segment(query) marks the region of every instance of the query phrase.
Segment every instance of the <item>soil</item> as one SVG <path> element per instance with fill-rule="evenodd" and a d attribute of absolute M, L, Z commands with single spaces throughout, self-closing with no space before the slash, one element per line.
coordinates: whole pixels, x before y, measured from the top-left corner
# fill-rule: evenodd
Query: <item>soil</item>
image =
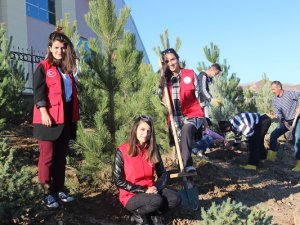
<path fill-rule="evenodd" d="M 281 149 L 286 148 L 282 151 L 281 158 L 274 162 L 266 161 L 261 163 L 256 171 L 250 171 L 240 168 L 240 165 L 246 165 L 248 154 L 245 149 L 233 151 L 227 151 L 221 148 L 215 148 L 210 150 L 207 154 L 208 159 L 201 159 L 194 156 L 194 165 L 196 166 L 198 175 L 195 178 L 195 183 L 199 191 L 199 199 L 200 207 L 207 209 L 211 206 L 212 202 L 220 203 L 229 198 L 253 208 L 268 210 L 267 214 L 273 216 L 272 224 L 293 225 L 300 216 L 299 207 L 300 209 L 300 172 L 295 172 L 291 171 L 295 163 L 292 149 L 290 144 L 286 144 L 284 139 L 280 141 Z M 32 210 L 15 224 L 40 224 L 51 225 L 57 224 L 61 225 L 65 224 L 70 225 L 88 225 L 92 224 L 99 225 L 130 225 L 130 213 L 122 207 L 118 200 L 118 195 L 117 190 L 114 185 L 107 182 L 94 190 L 83 184 L 74 202 L 69 204 L 62 205 L 59 209 L 53 210 L 46 209 L 41 203 L 39 210 Z M 0 137 L 8 137 L 9 145 L 17 148 L 22 160 L 28 164 L 36 168 L 38 156 L 38 147 L 35 140 L 31 137 L 32 131 L 32 127 L 26 123 L 19 126 L 11 126 L 0 133 Z M 196 211 L 187 210 L 182 208 L 178 208 L 165 215 L 166 224 L 173 225 L 193 225 L 201 223 L 201 219 L 200 210 Z M 182 188 L 182 178 L 175 178 L 170 181 L 170 186 L 178 190 Z M 174 169 L 171 155 L 164 155 L 163 157 L 168 170 Z M 69 165 L 67 172 L 68 176 L 77 177 Z M 268 136 L 266 142 L 268 144 Z"/>

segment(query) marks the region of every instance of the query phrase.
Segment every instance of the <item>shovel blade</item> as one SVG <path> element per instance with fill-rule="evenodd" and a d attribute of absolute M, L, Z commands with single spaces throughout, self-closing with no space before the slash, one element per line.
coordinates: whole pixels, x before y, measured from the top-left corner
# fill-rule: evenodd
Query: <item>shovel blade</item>
<path fill-rule="evenodd" d="M 198 197 L 199 193 L 198 194 L 198 189 L 197 187 L 194 187 L 190 188 L 183 188 L 183 189 L 179 191 L 179 195 L 181 198 L 181 205 L 182 207 L 187 209 L 191 209 L 195 211 L 199 209 L 199 201 Z"/>

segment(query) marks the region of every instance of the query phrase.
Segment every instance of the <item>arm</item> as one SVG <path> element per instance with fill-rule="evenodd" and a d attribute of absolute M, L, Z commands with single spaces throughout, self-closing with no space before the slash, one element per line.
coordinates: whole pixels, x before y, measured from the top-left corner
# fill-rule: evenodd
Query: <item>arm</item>
<path fill-rule="evenodd" d="M 282 122 L 283 122 L 283 117 L 282 113 L 280 109 L 280 107 L 277 103 L 274 97 L 273 102 L 273 109 L 277 119 Z"/>
<path fill-rule="evenodd" d="M 202 82 L 201 81 L 202 78 L 199 78 L 204 76 L 200 73 L 198 77 L 195 73 L 194 75 L 194 79 L 195 95 L 196 97 L 198 102 L 203 109 L 205 108 L 203 107 L 205 107 L 207 103 L 206 99 L 203 94 Z M 205 119 L 204 122 L 204 128 L 208 127 Z M 204 109 L 203 112 L 205 111 Z"/>
<path fill-rule="evenodd" d="M 115 162 L 113 170 L 113 180 L 115 184 L 118 188 L 123 189 L 130 192 L 135 193 L 145 193 L 146 189 L 139 185 L 135 185 L 125 180 L 124 167 L 123 157 L 121 152 L 118 148 L 116 151 L 115 158 Z"/>
<path fill-rule="evenodd" d="M 52 122 L 47 110 L 47 98 L 46 94 L 47 92 L 46 77 L 44 69 L 42 65 L 39 65 L 35 72 L 33 76 L 33 89 L 34 99 L 34 103 L 41 113 L 41 116 L 42 124 L 48 127 L 52 126 Z"/>
<path fill-rule="evenodd" d="M 224 141 L 224 137 L 219 134 L 208 128 L 205 130 L 205 133 L 209 135 L 215 139 L 219 139 L 218 140 Z"/>
<path fill-rule="evenodd" d="M 159 152 L 159 157 L 160 159 L 159 164 L 158 162 L 155 166 L 156 173 L 158 178 L 155 184 L 156 187 L 158 192 L 162 190 L 165 186 L 168 180 L 168 175 L 163 164 L 163 162 L 160 154 Z"/>
<path fill-rule="evenodd" d="M 201 87 L 200 87 L 202 91 L 204 99 L 208 101 L 210 101 L 212 97 L 212 96 L 207 89 L 207 76 L 200 73 L 199 76 L 201 75 L 200 80 L 201 78 Z"/>

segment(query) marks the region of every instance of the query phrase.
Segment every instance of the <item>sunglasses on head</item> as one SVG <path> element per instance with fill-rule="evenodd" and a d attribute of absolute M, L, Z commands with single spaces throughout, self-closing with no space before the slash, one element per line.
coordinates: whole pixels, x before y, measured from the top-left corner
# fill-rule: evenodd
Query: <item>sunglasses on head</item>
<path fill-rule="evenodd" d="M 161 55 L 164 56 L 169 53 L 173 53 L 173 54 L 177 55 L 176 51 L 172 48 L 169 48 L 161 52 Z"/>
<path fill-rule="evenodd" d="M 139 120 L 148 121 L 152 122 L 153 121 L 151 117 L 146 115 L 140 115 L 137 119 Z"/>

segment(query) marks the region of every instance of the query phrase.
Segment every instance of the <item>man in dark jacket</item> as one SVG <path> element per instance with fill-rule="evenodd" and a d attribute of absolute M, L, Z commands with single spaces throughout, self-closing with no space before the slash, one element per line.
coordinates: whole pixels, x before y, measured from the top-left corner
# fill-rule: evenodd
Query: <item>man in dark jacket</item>
<path fill-rule="evenodd" d="M 219 75 L 222 70 L 221 69 L 220 65 L 216 63 L 213 63 L 207 70 L 199 72 L 198 78 L 200 86 L 200 95 L 201 105 L 203 109 L 204 107 L 205 116 L 208 117 L 208 113 L 207 108 L 209 104 L 209 103 L 212 99 L 212 96 L 210 92 L 209 87 L 212 82 L 212 80 L 215 76 Z"/>

